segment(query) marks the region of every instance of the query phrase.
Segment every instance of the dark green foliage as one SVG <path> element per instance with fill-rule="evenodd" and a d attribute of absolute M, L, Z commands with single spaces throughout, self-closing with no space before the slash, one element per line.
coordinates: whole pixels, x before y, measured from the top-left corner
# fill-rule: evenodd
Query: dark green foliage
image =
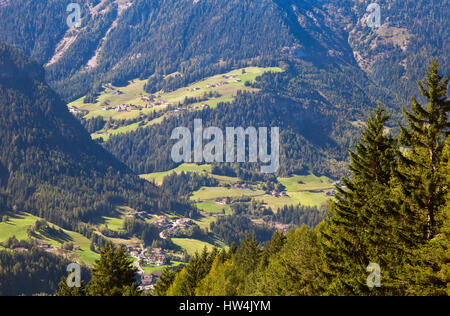
<path fill-rule="evenodd" d="M 13 238 L 4 243 L 4 246 L 10 249 L 0 251 L 0 296 L 12 296 L 25 295 L 30 296 L 34 294 L 41 293 L 53 294 L 58 288 L 58 281 L 67 275 L 66 269 L 71 262 L 61 257 L 48 253 L 37 247 L 37 245 L 25 241 L 20 242 Z M 89 276 L 87 269 L 82 269 L 82 276 L 83 279 Z M 22 248 L 24 249 L 14 250 L 17 248 Z"/>
<path fill-rule="evenodd" d="M 92 278 L 87 287 L 87 294 L 90 296 L 135 296 L 140 294 L 137 290 L 136 276 L 137 268 L 132 267 L 132 263 L 128 256 L 124 247 L 115 247 L 112 243 L 108 242 L 102 250 L 100 259 L 96 261 L 95 265 L 92 269 Z"/>
<path fill-rule="evenodd" d="M 176 275 L 174 280 L 169 288 L 166 293 L 166 295 L 175 296 L 191 296 L 195 295 L 196 289 L 199 285 L 200 281 L 208 274 L 210 270 L 214 260 L 218 254 L 219 250 L 215 248 L 210 252 L 205 247 L 201 254 L 197 253 L 192 257 L 190 263 L 185 267 Z"/>
<path fill-rule="evenodd" d="M 168 267 L 166 267 L 163 272 L 161 276 L 160 276 L 154 289 L 151 294 L 153 295 L 151 296 L 164 296 L 166 295 L 168 290 L 174 281 L 176 276 L 179 271 L 175 271 L 172 269 Z"/>
<path fill-rule="evenodd" d="M 80 227 L 79 221 L 89 222 L 113 211 L 117 205 L 128 205 L 136 209 L 154 212 L 164 209 L 185 214 L 192 212 L 192 208 L 184 202 L 175 200 L 172 196 L 161 194 L 158 188 L 139 178 L 107 152 L 91 140 L 89 135 L 68 111 L 65 105 L 45 83 L 43 70 L 37 63 L 25 57 L 18 51 L 0 43 L 0 124 L 2 128 L 0 136 L 0 162 L 8 172 L 2 176 L 3 192 L 7 194 L 7 207 L 14 210 L 27 210 L 57 225 L 85 233 L 90 239 L 90 234 L 86 232 L 86 227 Z"/>
<path fill-rule="evenodd" d="M 273 233 L 273 229 L 267 226 L 263 226 L 254 224 L 247 216 L 241 215 L 233 215 L 220 218 L 215 222 L 211 223 L 210 227 L 212 232 L 219 236 L 223 240 L 229 245 L 234 242 L 238 243 L 245 238 L 246 234 L 254 235 L 258 241 L 264 242 L 271 239 Z"/>
<path fill-rule="evenodd" d="M 144 246 L 148 247 L 152 245 L 153 241 L 159 239 L 159 230 L 158 226 L 150 224 L 142 220 L 137 219 L 133 218 L 126 218 L 124 222 L 124 229 L 127 233 L 127 237 L 135 236 L 139 238 L 144 242 Z"/>
<path fill-rule="evenodd" d="M 362 132 L 362 137 L 356 148 L 355 152 L 350 151 L 352 179 L 343 178 L 344 188 L 337 187 L 338 193 L 335 197 L 335 201 L 331 204 L 329 224 L 324 231 L 324 240 L 323 244 L 324 258 L 331 282 L 330 290 L 331 294 L 351 294 L 355 295 L 384 293 L 389 290 L 388 276 L 384 274 L 384 285 L 381 290 L 376 288 L 372 291 L 366 286 L 366 267 L 372 262 L 380 265 L 383 269 L 392 268 L 393 259 L 401 260 L 401 257 L 394 257 L 402 250 L 397 248 L 397 236 L 393 235 L 396 231 L 402 229 L 398 207 L 390 196 L 391 192 L 390 186 L 393 179 L 393 171 L 396 161 L 396 141 L 389 135 L 385 135 L 385 124 L 389 117 L 385 112 L 384 108 L 379 106 L 371 116 Z"/>
<path fill-rule="evenodd" d="M 332 176 L 341 175 L 344 171 L 345 163 L 331 163 L 338 161 L 343 161 L 345 157 L 344 144 L 346 148 L 350 142 L 348 138 L 355 137 L 343 128 L 339 131 L 332 131 L 346 125 L 351 130 L 351 124 L 345 122 L 341 117 L 331 114 L 322 114 L 317 110 L 306 110 L 301 104 L 289 99 L 281 99 L 271 95 L 261 94 L 238 93 L 236 101 L 231 104 L 219 104 L 216 109 L 207 109 L 200 112 L 188 112 L 168 118 L 162 124 L 139 130 L 135 132 L 111 137 L 108 142 L 104 144 L 105 148 L 126 164 L 137 173 L 148 173 L 172 169 L 178 165 L 173 161 L 170 155 L 172 146 L 176 143 L 169 138 L 173 129 L 180 126 L 186 127 L 193 131 L 194 118 L 202 118 L 205 127 L 216 126 L 225 131 L 226 126 L 259 127 L 267 127 L 276 126 L 280 127 L 280 167 L 278 173 L 286 175 L 291 172 L 309 170 L 319 174 L 326 174 Z M 257 163 L 249 163 L 241 165 L 242 171 L 235 167 L 233 173 L 246 180 L 260 180 L 265 178 L 261 175 L 256 175 L 260 169 Z M 231 174 L 229 170 L 219 171 L 216 166 L 214 173 Z"/>
<path fill-rule="evenodd" d="M 447 90 L 449 78 L 440 76 L 438 70 L 438 62 L 436 58 L 426 71 L 426 81 L 419 81 L 420 91 L 427 101 L 426 107 L 422 106 L 413 96 L 411 105 L 412 113 L 402 109 L 408 122 L 408 127 L 401 126 L 401 144 L 407 148 L 406 153 L 401 155 L 401 168 L 399 174 L 399 179 L 401 183 L 402 197 L 404 197 L 404 211 L 413 218 L 418 227 L 413 227 L 416 232 L 422 232 L 421 240 L 430 240 L 439 232 L 438 227 L 442 226 L 442 219 L 440 209 L 445 202 L 447 189 L 445 185 L 446 180 L 444 175 L 439 172 L 445 140 L 450 133 L 449 117 L 450 113 L 450 101 L 447 96 Z"/>
<path fill-rule="evenodd" d="M 322 221 L 326 219 L 326 212 L 315 207 L 309 207 L 301 205 L 294 206 L 293 205 L 289 206 L 285 206 L 277 211 L 271 218 L 272 221 L 279 222 L 286 224 L 291 224 L 299 227 L 304 224 L 310 227 L 314 227 L 318 225 Z"/>
<path fill-rule="evenodd" d="M 343 179 L 344 187 L 336 187 L 337 193 L 332 201 L 329 211 L 329 218 L 314 229 L 304 227 L 289 232 L 285 237 L 278 233 L 273 234 L 272 240 L 262 247 L 246 236 L 237 250 L 230 256 L 217 256 L 208 274 L 197 285 L 195 295 L 448 295 L 450 280 L 449 268 L 450 248 L 449 220 L 450 182 L 449 161 L 450 155 L 448 103 L 447 92 L 448 79 L 439 76 L 437 62 L 433 62 L 429 69 L 426 82 L 419 82 L 420 90 L 429 101 L 426 109 L 413 100 L 412 113 L 405 112 L 410 127 L 403 128 L 398 140 L 385 130 L 389 116 L 381 105 L 373 112 L 362 130 L 361 137 L 354 151 L 350 151 L 350 162 L 351 177 Z M 380 286 L 371 287 L 369 282 L 371 278 L 369 264 L 377 264 L 380 268 Z M 184 277 L 182 270 L 174 279 L 171 289 L 179 289 Z"/>
<path fill-rule="evenodd" d="M 193 172 L 183 172 L 179 174 L 173 173 L 163 178 L 163 182 L 161 187 L 164 192 L 172 194 L 174 196 L 188 196 L 193 192 L 203 187 L 213 187 L 218 185 L 218 181 L 216 179 L 206 175 L 200 174 Z"/>

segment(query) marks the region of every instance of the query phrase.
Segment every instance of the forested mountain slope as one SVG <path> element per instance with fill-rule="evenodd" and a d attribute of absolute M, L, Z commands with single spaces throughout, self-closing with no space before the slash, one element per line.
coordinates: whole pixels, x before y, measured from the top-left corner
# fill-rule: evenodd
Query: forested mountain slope
<path fill-rule="evenodd" d="M 283 172 L 292 172 L 303 169 L 338 176 L 349 144 L 353 143 L 356 128 L 368 109 L 374 107 L 379 100 L 387 105 L 398 119 L 400 104 L 406 104 L 409 95 L 418 95 L 413 84 L 422 74 L 431 57 L 438 57 L 444 74 L 448 69 L 448 1 L 420 1 L 410 0 L 378 1 L 381 9 L 381 27 L 368 28 L 366 8 L 372 1 L 302 0 L 228 0 L 187 1 L 169 0 L 81 0 L 81 27 L 69 29 L 66 24 L 68 0 L 52 0 L 46 1 L 18 0 L 9 2 L 0 9 L 0 18 L 3 24 L 0 39 L 16 45 L 45 65 L 48 82 L 67 102 L 87 94 L 91 97 L 102 88 L 103 83 L 121 85 L 134 78 L 148 79 L 147 92 L 180 88 L 211 75 L 249 65 L 268 66 L 279 66 L 286 70 L 282 73 L 265 75 L 254 85 L 262 90 L 260 95 L 251 99 L 237 100 L 235 105 L 246 105 L 250 117 L 261 117 L 260 125 L 273 126 L 272 117 L 276 119 L 279 126 L 292 136 L 284 139 L 296 139 L 284 153 L 282 166 Z M 136 172 L 167 170 L 167 155 L 153 155 L 169 145 L 160 143 L 169 138 L 167 132 L 159 141 L 159 148 L 137 148 L 133 144 L 143 144 L 142 135 L 134 134 L 123 136 L 106 147 Z M 228 109 L 219 107 L 212 115 L 218 119 L 209 123 L 221 126 L 231 120 L 222 118 Z M 159 131 L 145 131 L 153 144 Z M 249 126 L 250 122 L 232 117 L 233 123 Z M 23 18 L 29 21 L 29 27 L 19 26 Z M 169 122 L 162 125 L 162 130 L 168 131 Z M 276 113 L 269 118 L 262 113 Z"/>
<path fill-rule="evenodd" d="M 165 75 L 178 72 L 184 76 L 184 80 L 191 81 L 243 63 L 261 64 L 292 58 L 299 58 L 338 66 L 353 65 L 361 69 L 377 84 L 397 93 L 402 99 L 415 90 L 412 84 L 423 75 L 424 67 L 431 57 L 442 57 L 441 66 L 445 71 L 449 68 L 446 53 L 449 44 L 443 39 L 448 38 L 449 2 L 417 0 L 377 1 L 381 9 L 381 28 L 367 27 L 367 6 L 373 1 L 339 0 L 262 0 L 258 1 L 236 0 L 179 1 L 175 0 L 85 0 L 80 2 L 82 27 L 69 29 L 65 21 L 69 13 L 66 9 L 71 0 L 16 0 L 6 2 L 0 9 L 2 25 L 0 40 L 16 45 L 47 66 L 49 83 L 68 100 L 99 87 L 99 82 L 122 82 L 137 77 L 146 78 L 152 75 Z M 364 76 L 361 72 L 347 75 L 357 78 Z"/>
<path fill-rule="evenodd" d="M 141 180 L 109 153 L 91 140 L 89 135 L 69 112 L 64 103 L 44 81 L 44 70 L 34 61 L 27 58 L 20 52 L 4 44 L 0 44 L 0 154 L 1 188 L 7 196 L 7 208 L 16 211 L 28 211 L 64 227 L 76 228 L 79 221 L 86 222 L 113 211 L 116 205 L 126 205 L 147 211 L 156 212 L 160 209 L 189 210 L 189 207 L 165 197 L 152 185 Z"/>

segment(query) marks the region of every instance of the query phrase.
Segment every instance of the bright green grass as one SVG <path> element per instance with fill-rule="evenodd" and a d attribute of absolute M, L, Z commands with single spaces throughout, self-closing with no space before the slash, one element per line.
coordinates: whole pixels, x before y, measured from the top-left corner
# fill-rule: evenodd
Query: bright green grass
<path fill-rule="evenodd" d="M 4 222 L 0 223 L 0 243 L 6 240 L 14 235 L 18 240 L 28 239 L 27 232 L 26 233 L 27 227 L 34 225 L 38 219 L 38 218 L 26 213 L 22 213 L 10 217 L 8 222 Z"/>
<path fill-rule="evenodd" d="M 204 248 L 206 246 L 208 250 L 214 249 L 214 245 L 211 244 L 206 242 L 194 239 L 186 238 L 172 238 L 172 241 L 177 245 L 182 248 L 186 250 L 188 254 L 192 256 L 193 255 L 197 252 L 201 252 Z"/>
<path fill-rule="evenodd" d="M 312 192 L 287 192 L 288 196 L 296 203 L 294 204 L 301 204 L 307 206 L 315 206 L 319 207 L 324 203 L 328 202 L 329 197 L 323 194 L 325 193 L 321 192 L 316 193 Z"/>
<path fill-rule="evenodd" d="M 166 267 L 170 267 L 173 268 L 186 263 L 173 261 L 172 262 L 170 265 L 156 266 L 143 266 L 141 265 L 142 268 L 146 274 L 157 273 L 162 273 Z"/>
<path fill-rule="evenodd" d="M 121 231 L 123 230 L 125 214 L 127 212 L 134 211 L 133 209 L 126 206 L 122 206 L 117 208 L 116 209 L 115 215 L 110 217 L 104 216 L 102 217 L 102 221 L 97 225 L 99 226 L 103 226 L 107 225 L 109 229 L 116 231 Z"/>
<path fill-rule="evenodd" d="M 122 218 L 107 217 L 103 217 L 104 223 L 104 224 L 108 226 L 108 228 L 115 231 L 119 231 L 123 230 L 124 223 L 124 219 Z"/>
<path fill-rule="evenodd" d="M 225 210 L 225 214 L 229 215 L 230 213 L 231 215 L 231 207 L 228 205 L 222 205 L 214 201 L 208 201 L 204 202 L 201 202 L 195 203 L 198 209 L 209 213 L 222 213 L 222 210 Z"/>
<path fill-rule="evenodd" d="M 334 180 L 331 179 L 325 176 L 318 177 L 312 174 L 307 175 L 297 175 L 287 178 L 278 178 L 279 182 L 286 187 L 286 191 L 291 192 L 303 191 L 316 190 L 323 190 L 332 189 L 333 187 Z"/>
<path fill-rule="evenodd" d="M 240 179 L 236 177 L 231 177 L 218 175 L 210 174 L 210 176 L 218 180 L 221 185 L 228 184 L 232 185 L 240 181 Z"/>
<path fill-rule="evenodd" d="M 269 67 L 265 68 L 257 67 L 249 67 L 244 68 L 246 73 L 242 74 L 242 69 L 235 70 L 227 73 L 224 75 L 235 75 L 237 78 L 229 79 L 222 78 L 224 74 L 215 75 L 172 92 L 165 93 L 162 90 L 160 100 L 165 100 L 174 105 L 180 102 L 183 102 L 186 97 L 201 97 L 207 92 L 216 91 L 222 96 L 196 104 L 190 105 L 191 109 L 196 105 L 203 103 L 208 104 L 211 108 L 215 108 L 219 102 L 233 102 L 238 90 L 245 91 L 257 91 L 257 89 L 245 86 L 245 81 L 254 82 L 255 78 L 267 72 L 281 72 L 283 69 L 276 67 Z M 110 85 L 98 96 L 97 103 L 91 104 L 87 104 L 83 103 L 84 97 L 83 97 L 67 105 L 71 107 L 75 106 L 79 109 L 90 112 L 84 118 L 91 118 L 100 116 L 106 119 L 123 120 L 129 120 L 138 118 L 142 114 L 146 114 L 164 109 L 165 108 L 161 106 L 150 109 L 135 110 L 128 112 L 115 112 L 114 110 L 102 111 L 103 106 L 116 106 L 124 104 L 132 104 L 138 106 L 144 106 L 149 102 L 141 101 L 142 96 L 147 94 L 143 89 L 146 81 L 135 79 L 130 82 L 126 87 L 113 87 Z M 112 135 L 129 132 L 139 128 L 139 123 L 134 123 L 124 127 L 105 131 L 101 134 L 93 134 L 92 137 L 97 138 L 102 137 L 106 142 L 109 138 L 106 134 L 111 133 Z M 217 83 L 221 81 L 227 81 L 229 84 L 212 88 L 207 88 L 207 84 Z M 160 123 L 163 118 L 158 118 L 145 125 L 146 126 Z M 120 95 L 112 94 L 119 90 L 124 93 Z M 195 91 L 194 88 L 200 89 Z M 169 113 L 164 116 L 171 115 Z M 239 83 L 237 79 L 241 80 Z"/>
<path fill-rule="evenodd" d="M 159 172 L 147 174 L 140 175 L 140 177 L 146 180 L 151 182 L 155 181 L 156 184 L 161 185 L 163 181 L 164 177 L 165 177 L 175 172 L 175 173 L 188 172 L 211 172 L 211 165 L 203 164 L 204 165 L 199 165 L 192 163 L 184 163 L 176 168 L 163 172 Z"/>
<path fill-rule="evenodd" d="M 216 221 L 217 219 L 217 217 L 209 216 L 205 216 L 203 217 L 202 217 L 198 220 L 194 220 L 194 221 L 201 229 L 205 229 L 209 230 L 210 229 L 210 225 L 211 223 Z"/>
<path fill-rule="evenodd" d="M 191 200 L 196 201 L 214 200 L 218 198 L 223 198 L 228 197 L 233 198 L 237 198 L 245 196 L 249 197 L 254 196 L 263 195 L 264 191 L 260 190 L 242 189 L 237 189 L 233 188 L 231 189 L 223 187 L 203 187 L 197 191 L 191 196 Z"/>
<path fill-rule="evenodd" d="M 262 196 L 253 198 L 257 201 L 266 203 L 272 210 L 274 212 L 275 212 L 280 208 L 284 206 L 294 205 L 298 204 L 298 203 L 288 196 L 280 197 L 275 197 L 271 195 L 266 195 Z"/>
<path fill-rule="evenodd" d="M 39 218 L 27 213 L 22 213 L 12 216 L 7 223 L 0 223 L 0 241 L 1 243 L 14 235 L 18 240 L 24 240 L 28 239 L 27 230 L 28 227 L 34 225 Z M 62 229 L 69 237 L 69 241 L 80 247 L 81 250 L 73 252 L 79 255 L 82 261 L 91 266 L 99 256 L 99 255 L 91 251 L 90 248 L 91 241 L 85 237 L 78 233 Z M 42 236 L 39 239 L 47 242 L 55 247 L 60 248 L 63 242 L 58 240 L 53 239 Z M 54 226 L 57 230 L 61 228 L 57 226 L 49 223 L 50 226 Z"/>

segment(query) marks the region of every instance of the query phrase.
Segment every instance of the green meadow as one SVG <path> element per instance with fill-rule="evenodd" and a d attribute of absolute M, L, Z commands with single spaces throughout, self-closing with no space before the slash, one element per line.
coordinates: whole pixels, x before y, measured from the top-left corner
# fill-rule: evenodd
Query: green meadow
<path fill-rule="evenodd" d="M 314 190 L 321 190 L 332 189 L 334 185 L 332 185 L 335 181 L 325 176 L 318 177 L 312 174 L 307 175 L 295 175 L 291 177 L 285 178 L 278 178 L 278 181 L 286 187 L 286 191 L 291 192 L 303 191 Z"/>
<path fill-rule="evenodd" d="M 233 198 L 247 197 L 251 197 L 260 195 L 264 195 L 264 191 L 260 190 L 242 189 L 231 188 L 221 187 L 202 187 L 191 196 L 191 200 L 196 201 L 214 200 L 220 198 L 224 198 L 228 197 Z"/>
<path fill-rule="evenodd" d="M 206 93 L 214 92 L 220 95 L 202 102 L 192 104 L 188 106 L 190 110 L 195 110 L 194 107 L 203 104 L 208 104 L 210 108 L 215 108 L 218 103 L 225 102 L 225 103 L 233 101 L 238 91 L 258 91 L 258 89 L 245 86 L 245 82 L 254 82 L 255 78 L 267 72 L 280 72 L 283 70 L 278 67 L 246 67 L 248 68 L 239 69 L 209 77 L 185 87 L 169 92 L 159 91 L 160 96 L 154 101 L 164 100 L 173 105 L 184 102 L 185 98 L 194 98 L 201 97 Z M 141 100 L 143 96 L 149 95 L 144 90 L 145 80 L 134 79 L 126 87 L 117 87 L 110 85 L 105 85 L 103 90 L 98 97 L 96 103 L 84 103 L 84 97 L 78 99 L 68 104 L 69 109 L 74 107 L 87 113 L 84 117 L 88 119 L 101 116 L 105 119 L 122 120 L 127 120 L 138 119 L 143 115 L 147 115 L 153 112 L 163 110 L 167 107 L 163 105 L 145 108 L 145 106 L 151 102 Z M 177 114 L 174 112 L 168 112 L 162 117 L 149 121 L 142 121 L 114 129 L 102 130 L 91 135 L 93 139 L 102 137 L 105 142 L 109 139 L 109 134 L 114 135 L 137 130 L 140 126 L 144 127 L 159 123 L 166 117 Z M 143 107 L 141 110 L 134 110 L 119 112 L 112 110 L 103 110 L 105 106 L 114 107 L 119 106 L 123 104 L 131 104 L 137 106 Z M 228 84 L 208 88 L 207 85 L 215 84 L 225 80 Z M 224 76 L 234 76 L 234 78 L 224 78 Z"/>
<path fill-rule="evenodd" d="M 214 201 L 206 201 L 202 202 L 199 202 L 195 203 L 196 206 L 199 210 L 211 213 L 220 213 L 224 210 L 227 215 L 231 214 L 231 209 L 230 205 L 220 204 Z"/>
<path fill-rule="evenodd" d="M 56 237 L 55 238 L 44 236 L 37 236 L 39 240 L 47 242 L 57 248 L 60 248 L 64 242 L 71 242 L 75 245 L 79 246 L 81 250 L 73 251 L 81 260 L 88 265 L 92 265 L 99 256 L 98 254 L 91 251 L 90 248 L 91 241 L 82 235 L 78 233 L 62 229 L 62 230 L 68 238 L 62 240 Z M 34 225 L 39 218 L 27 213 L 20 213 L 10 217 L 10 220 L 4 224 L 4 222 L 0 223 L 0 242 L 3 242 L 14 235 L 19 240 L 25 240 L 29 239 L 27 232 L 27 228 Z M 59 226 L 49 223 L 49 225 L 54 227 L 59 230 Z"/>
<path fill-rule="evenodd" d="M 186 250 L 188 254 L 192 256 L 193 255 L 197 252 L 200 253 L 206 246 L 208 250 L 214 249 L 214 245 L 211 244 L 207 242 L 194 239 L 186 238 L 172 238 L 172 241 L 177 245 L 182 248 Z"/>
<path fill-rule="evenodd" d="M 161 185 L 164 178 L 165 177 L 173 173 L 177 173 L 178 174 L 184 172 L 196 172 L 200 173 L 202 172 L 206 172 L 210 173 L 211 171 L 211 165 L 204 164 L 202 165 L 198 165 L 194 163 L 184 163 L 176 168 L 163 172 L 159 172 L 147 174 L 140 175 L 140 177 L 146 180 L 151 182 L 155 181 L 156 185 Z"/>
<path fill-rule="evenodd" d="M 166 267 L 174 268 L 185 263 L 182 262 L 172 261 L 170 265 L 156 266 L 149 266 L 141 265 L 141 267 L 144 271 L 146 274 L 157 273 L 162 273 Z"/>

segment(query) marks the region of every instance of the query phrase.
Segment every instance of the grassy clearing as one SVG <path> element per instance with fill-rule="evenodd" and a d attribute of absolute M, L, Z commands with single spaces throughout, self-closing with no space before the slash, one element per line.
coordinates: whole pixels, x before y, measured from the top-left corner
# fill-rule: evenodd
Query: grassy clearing
<path fill-rule="evenodd" d="M 115 231 L 121 231 L 123 230 L 124 220 L 123 218 L 107 217 L 103 217 L 104 220 L 104 224 L 107 225 L 108 228 Z"/>
<path fill-rule="evenodd" d="M 169 265 L 157 266 L 145 266 L 141 265 L 142 268 L 146 274 L 157 273 L 162 273 L 166 267 L 174 268 L 185 263 L 183 262 L 171 261 L 173 262 Z"/>
<path fill-rule="evenodd" d="M 29 226 L 33 226 L 39 218 L 33 216 L 25 213 L 23 213 L 8 217 L 9 221 L 5 223 L 5 222 L 0 223 L 0 242 L 3 242 L 14 235 L 18 240 L 23 240 L 28 239 L 27 231 L 26 231 Z"/>
<path fill-rule="evenodd" d="M 27 232 L 27 228 L 34 225 L 39 218 L 27 213 L 21 213 L 10 217 L 10 220 L 6 223 L 0 223 L 0 242 L 3 242 L 14 235 L 18 240 L 25 240 L 29 239 Z M 78 233 L 62 229 L 64 233 L 68 236 L 67 240 L 62 240 L 43 236 L 39 236 L 39 240 L 45 241 L 57 248 L 61 248 L 61 245 L 66 241 L 71 242 L 75 245 L 79 246 L 82 250 L 72 251 L 79 256 L 82 261 L 91 266 L 99 256 L 98 254 L 91 251 L 90 248 L 91 241 L 82 235 Z M 61 228 L 59 226 L 49 223 L 50 226 L 54 226 L 57 230 Z"/>
<path fill-rule="evenodd" d="M 229 188 L 221 187 L 203 187 L 197 191 L 191 196 L 191 200 L 196 201 L 203 201 L 214 200 L 219 198 L 223 198 L 230 197 L 230 198 L 249 197 L 263 195 L 264 191 L 260 190 L 242 189 Z"/>
<path fill-rule="evenodd" d="M 230 205 L 223 205 L 213 201 L 203 201 L 205 202 L 201 202 L 195 203 L 195 204 L 199 210 L 204 211 L 210 213 L 222 213 L 223 210 L 225 210 L 225 214 L 229 215 L 230 213 L 231 215 L 231 209 Z"/>
<path fill-rule="evenodd" d="M 200 228 L 205 229 L 210 229 L 210 224 L 218 219 L 216 218 L 218 217 L 208 216 L 204 216 L 197 220 L 194 220 L 194 221 Z"/>
<path fill-rule="evenodd" d="M 236 177 L 231 177 L 218 175 L 210 174 L 210 176 L 218 180 L 220 185 L 230 184 L 231 185 L 235 184 L 240 181 L 240 179 Z"/>
<path fill-rule="evenodd" d="M 325 176 L 318 177 L 312 174 L 307 175 L 297 175 L 287 178 L 278 178 L 278 181 L 286 187 L 286 191 L 291 192 L 305 191 L 312 190 L 323 190 L 332 189 L 334 185 L 332 185 L 335 181 Z"/>
<path fill-rule="evenodd" d="M 253 82 L 255 78 L 266 72 L 281 72 L 283 69 L 276 67 L 269 67 L 265 68 L 257 67 L 249 67 L 222 74 L 212 76 L 172 92 L 165 93 L 163 90 L 159 92 L 160 96 L 154 100 L 164 100 L 173 105 L 183 102 L 187 98 L 202 97 L 205 93 L 216 92 L 221 96 L 201 102 L 189 105 L 190 110 L 194 110 L 194 107 L 203 104 L 208 104 L 211 108 L 215 108 L 219 102 L 233 102 L 238 90 L 245 91 L 257 91 L 257 89 L 245 86 L 245 81 Z M 144 91 L 145 80 L 134 79 L 126 87 L 115 87 L 111 85 L 106 85 L 104 91 L 101 92 L 96 103 L 83 103 L 84 97 L 67 104 L 71 108 L 75 107 L 80 110 L 89 112 L 85 116 L 85 118 L 102 117 L 106 119 L 121 120 L 126 120 L 137 119 L 143 114 L 148 114 L 155 111 L 160 111 L 166 108 L 166 105 L 156 106 L 150 109 L 144 107 L 151 102 L 146 101 L 142 101 L 142 97 L 149 94 Z M 107 142 L 109 133 L 113 135 L 133 131 L 140 127 L 140 123 L 134 123 L 127 126 L 118 128 L 99 131 L 101 134 L 92 134 L 93 139 L 101 137 Z M 103 110 L 105 106 L 116 107 L 124 104 L 129 104 L 142 107 L 144 108 L 140 110 L 133 110 L 126 112 L 117 112 L 114 110 Z M 147 126 L 160 123 L 163 118 L 159 118 L 149 122 L 144 122 L 143 126 Z M 228 84 L 208 88 L 207 85 L 216 84 L 225 80 Z M 175 113 L 170 112 L 163 115 L 166 117 Z M 224 76 L 234 76 L 234 78 L 224 78 Z"/>
<path fill-rule="evenodd" d="M 275 212 L 280 208 L 281 208 L 286 205 L 294 205 L 298 204 L 298 203 L 288 196 L 280 197 L 275 197 L 271 195 L 266 195 L 254 198 L 256 201 L 263 202 Z"/>
<path fill-rule="evenodd" d="M 307 206 L 313 206 L 320 207 L 322 204 L 327 202 L 330 197 L 329 197 L 325 195 L 321 192 L 317 193 L 309 192 L 287 192 L 288 196 L 296 203 L 294 204 L 301 204 Z"/>
<path fill-rule="evenodd" d="M 158 172 L 147 174 L 140 175 L 140 177 L 150 182 L 154 181 L 157 185 L 161 185 L 163 181 L 164 177 L 165 177 L 173 173 L 175 173 L 179 174 L 183 172 L 198 172 L 196 173 L 206 172 L 210 173 L 211 171 L 211 165 L 204 164 L 202 165 L 198 165 L 194 163 L 184 163 L 177 167 L 168 171 L 162 172 Z"/>
<path fill-rule="evenodd" d="M 210 243 L 194 239 L 186 238 L 172 238 L 172 241 L 177 245 L 182 248 L 186 250 L 188 254 L 192 256 L 193 255 L 197 252 L 201 252 L 204 248 L 206 246 L 208 250 L 214 249 L 214 245 L 210 244 Z"/>

